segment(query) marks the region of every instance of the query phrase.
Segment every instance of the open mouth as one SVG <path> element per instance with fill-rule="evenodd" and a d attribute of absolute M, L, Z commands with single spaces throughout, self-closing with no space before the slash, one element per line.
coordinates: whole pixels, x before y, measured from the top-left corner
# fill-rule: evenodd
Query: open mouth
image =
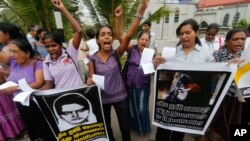
<path fill-rule="evenodd" d="M 183 40 L 182 43 L 187 43 L 189 41 L 187 40 Z"/>
<path fill-rule="evenodd" d="M 52 58 L 56 58 L 57 56 L 57 54 L 55 53 L 49 53 Z"/>
<path fill-rule="evenodd" d="M 103 44 L 105 48 L 110 48 L 111 47 L 111 43 L 109 42 L 104 42 L 104 44 Z"/>
<path fill-rule="evenodd" d="M 104 42 L 104 45 L 110 45 L 110 42 Z"/>

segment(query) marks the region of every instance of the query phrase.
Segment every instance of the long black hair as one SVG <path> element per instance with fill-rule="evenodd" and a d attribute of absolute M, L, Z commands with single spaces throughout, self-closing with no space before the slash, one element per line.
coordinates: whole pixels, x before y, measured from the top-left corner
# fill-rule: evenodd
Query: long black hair
<path fill-rule="evenodd" d="M 101 26 L 97 29 L 96 34 L 96 39 L 99 39 L 100 30 L 103 28 L 105 28 L 105 27 L 110 29 L 111 30 L 112 38 L 114 34 L 113 33 L 111 26 L 107 25 L 102 25 L 104 26 Z M 99 51 L 100 49 L 100 45 L 101 44 L 97 43 L 99 47 Z"/>
<path fill-rule="evenodd" d="M 43 31 L 46 32 L 46 30 L 42 28 L 39 28 L 37 31 L 35 38 L 37 40 L 39 40 L 39 33 L 40 35 Z"/>
<path fill-rule="evenodd" d="M 28 57 L 33 58 L 34 58 L 35 54 L 35 53 L 31 45 L 26 38 L 20 38 L 22 39 L 17 38 L 12 40 L 11 39 L 10 43 L 15 44 L 19 49 L 28 54 L 29 52 L 30 56 Z"/>
<path fill-rule="evenodd" d="M 21 28 L 11 23 L 5 22 L 0 22 L 0 31 L 1 31 L 6 34 L 8 34 L 11 40 L 14 39 L 26 38 L 25 34 L 24 33 L 21 29 Z M 3 42 L 2 44 L 4 44 Z"/>
<path fill-rule="evenodd" d="M 199 26 L 197 22 L 198 21 L 196 21 L 193 19 L 188 19 L 184 21 L 179 25 L 179 26 L 176 31 L 176 35 L 179 36 L 180 35 L 180 31 L 182 27 L 189 24 L 190 26 L 191 24 L 191 28 L 196 32 L 200 31 L 199 30 Z M 201 42 L 197 36 L 195 39 L 195 43 L 201 46 Z M 180 41 L 177 45 L 177 46 L 181 44 L 181 43 Z"/>
<path fill-rule="evenodd" d="M 208 31 L 212 29 L 215 29 L 218 34 L 219 28 L 219 24 L 215 23 L 212 23 L 208 25 L 206 31 Z"/>

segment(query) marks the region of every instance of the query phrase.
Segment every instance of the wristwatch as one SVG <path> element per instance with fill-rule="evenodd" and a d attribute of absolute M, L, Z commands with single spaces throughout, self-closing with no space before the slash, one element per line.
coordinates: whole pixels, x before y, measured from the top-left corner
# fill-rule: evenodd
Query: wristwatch
<path fill-rule="evenodd" d="M 136 16 L 138 18 L 141 20 L 143 19 L 143 16 L 137 13 Z"/>

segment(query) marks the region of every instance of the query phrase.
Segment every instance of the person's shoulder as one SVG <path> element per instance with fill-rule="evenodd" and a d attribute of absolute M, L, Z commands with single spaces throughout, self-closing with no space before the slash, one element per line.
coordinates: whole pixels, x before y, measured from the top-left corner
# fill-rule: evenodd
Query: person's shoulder
<path fill-rule="evenodd" d="M 224 49 L 219 49 L 221 50 L 216 50 L 213 52 L 213 56 L 216 58 L 220 57 L 225 56 L 226 52 L 226 50 Z"/>
<path fill-rule="evenodd" d="M 205 42 L 205 37 L 203 37 L 199 39 L 201 42 Z"/>
<path fill-rule="evenodd" d="M 27 38 L 31 38 L 32 36 L 32 34 L 31 36 L 28 32 L 26 35 Z"/>
<path fill-rule="evenodd" d="M 88 57 L 90 58 L 88 59 L 92 60 L 96 60 L 97 58 L 97 53 L 99 52 L 96 52 Z"/>
<path fill-rule="evenodd" d="M 36 59 L 37 63 L 39 64 L 43 64 L 43 61 L 39 59 Z"/>
<path fill-rule="evenodd" d="M 151 31 L 150 31 L 150 35 L 153 36 L 157 35 L 153 32 Z"/>
<path fill-rule="evenodd" d="M 206 49 L 202 44 L 200 45 L 197 43 L 196 42 L 195 49 L 202 51 L 206 51 Z"/>
<path fill-rule="evenodd" d="M 75 48 L 72 42 L 69 42 L 67 47 L 63 49 L 65 49 L 71 56 L 72 54 L 73 53 L 78 52 L 78 49 Z"/>

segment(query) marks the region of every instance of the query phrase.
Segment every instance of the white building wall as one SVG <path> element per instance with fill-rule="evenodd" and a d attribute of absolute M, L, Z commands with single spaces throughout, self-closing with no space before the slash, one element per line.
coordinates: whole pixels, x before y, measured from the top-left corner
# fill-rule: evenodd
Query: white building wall
<path fill-rule="evenodd" d="M 157 39 L 160 40 L 165 39 L 169 40 L 176 39 L 175 29 L 179 26 L 179 24 L 185 20 L 185 19 L 192 18 L 194 17 L 194 13 L 196 10 L 196 9 L 195 5 L 191 5 L 191 4 L 188 5 L 184 4 L 169 4 L 165 3 L 170 9 L 170 10 L 174 12 L 175 11 L 178 9 L 179 11 L 179 21 L 174 23 L 175 13 L 170 13 L 169 18 L 169 23 L 165 23 L 165 17 L 161 19 L 159 23 L 157 23 L 153 22 L 152 25 L 151 30 L 156 33 Z M 149 12 L 153 13 L 162 6 L 164 5 L 164 0 L 151 0 L 147 9 L 145 13 L 149 13 Z M 165 0 L 165 2 L 169 2 L 167 1 L 169 0 Z M 177 0 L 176 0 L 176 3 L 179 1 Z M 169 1 L 170 3 L 171 1 L 171 0 Z"/>
<path fill-rule="evenodd" d="M 250 23 L 250 4 L 248 4 L 246 9 L 245 16 L 246 20 L 247 18 L 248 23 Z"/>
<path fill-rule="evenodd" d="M 215 22 L 216 22 L 221 25 L 223 24 L 223 22 L 224 18 L 227 13 L 229 14 L 229 19 L 228 26 L 232 26 L 233 22 L 233 19 L 237 11 L 238 13 L 239 11 L 240 15 L 239 21 L 242 19 L 246 19 L 249 23 L 250 21 L 250 14 L 247 14 L 247 12 L 250 12 L 250 4 L 240 4 L 239 6 L 235 5 L 227 6 L 223 6 L 207 8 L 200 10 L 196 11 L 194 15 L 194 17 L 199 23 L 203 21 L 205 21 L 209 24 Z"/>
<path fill-rule="evenodd" d="M 156 33 L 157 39 L 158 48 L 158 52 L 161 52 L 162 48 L 162 47 L 167 46 L 171 47 L 175 46 L 178 41 L 178 39 L 176 36 L 175 32 L 180 23 L 189 18 L 194 18 L 199 24 L 203 21 L 206 21 L 208 25 L 209 24 L 215 22 L 216 22 L 221 25 L 222 25 L 224 17 L 228 12 L 229 14 L 229 21 L 227 25 L 232 26 L 234 16 L 237 10 L 240 14 L 240 16 L 239 20 L 244 19 L 246 19 L 250 24 L 250 3 L 246 3 L 248 4 L 243 4 L 227 6 L 220 6 L 207 8 L 203 10 L 197 10 L 196 6 L 191 4 L 187 5 L 181 4 L 167 4 L 165 5 L 169 6 L 172 11 L 179 9 L 179 22 L 174 22 L 175 13 L 171 13 L 169 16 L 169 23 L 165 23 L 165 18 L 162 18 L 159 23 L 157 23 L 153 22 L 151 30 Z M 145 13 L 149 12 L 153 13 L 159 8 L 164 5 L 164 0 L 150 0 L 150 4 Z M 165 0 L 165 2 L 171 2 L 171 0 Z M 174 1 L 178 2 L 178 0 Z"/>

